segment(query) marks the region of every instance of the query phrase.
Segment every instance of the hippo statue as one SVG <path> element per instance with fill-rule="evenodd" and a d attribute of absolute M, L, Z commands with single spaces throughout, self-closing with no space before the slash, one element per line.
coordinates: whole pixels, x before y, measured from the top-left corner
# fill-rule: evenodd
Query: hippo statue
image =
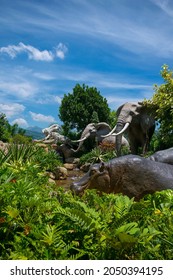
<path fill-rule="evenodd" d="M 167 189 L 173 189 L 173 166 L 169 164 L 152 161 L 142 157 L 134 155 L 128 155 L 115 158 L 106 163 L 101 163 L 92 165 L 89 170 L 78 182 L 74 182 L 70 187 L 71 191 L 76 194 L 82 193 L 87 189 L 91 189 L 96 188 L 101 194 L 102 192 L 109 193 L 121 193 L 130 197 L 134 197 L 136 201 L 140 199 L 146 194 L 153 193 L 156 191 Z"/>
<path fill-rule="evenodd" d="M 152 155 L 147 158 L 153 161 L 161 162 L 171 164 L 173 165 L 173 148 L 168 148 L 170 149 L 166 149 L 164 150 L 158 151 Z"/>

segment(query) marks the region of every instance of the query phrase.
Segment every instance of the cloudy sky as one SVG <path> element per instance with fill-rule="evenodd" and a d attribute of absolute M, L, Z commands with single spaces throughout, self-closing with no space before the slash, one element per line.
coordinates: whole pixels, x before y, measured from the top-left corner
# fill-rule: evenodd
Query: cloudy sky
<path fill-rule="evenodd" d="M 77 83 L 96 87 L 107 100 L 110 108 L 115 110 L 120 105 L 127 101 L 136 101 L 151 97 L 153 93 L 153 85 L 164 83 L 160 76 L 160 72 L 162 64 L 168 64 L 171 69 L 173 68 L 173 1 L 168 0 L 60 0 L 0 0 L 0 112 L 5 113 L 11 124 L 17 122 L 21 127 L 36 126 L 45 127 L 54 122 L 61 124 L 58 115 L 58 109 L 64 94 L 71 93 Z"/>

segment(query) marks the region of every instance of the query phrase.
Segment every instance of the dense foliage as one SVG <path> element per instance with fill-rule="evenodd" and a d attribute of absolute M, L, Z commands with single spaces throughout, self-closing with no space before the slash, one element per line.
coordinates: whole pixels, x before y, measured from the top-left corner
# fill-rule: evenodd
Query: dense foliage
<path fill-rule="evenodd" d="M 95 190 L 88 190 L 83 197 L 73 196 L 70 191 L 65 191 L 56 185 L 49 182 L 45 171 L 51 168 L 57 164 L 57 158 L 45 152 L 36 146 L 20 145 L 12 145 L 8 154 L 0 151 L 0 259 L 32 259 L 36 260 L 81 259 L 168 259 L 172 260 L 173 250 L 173 192 L 169 190 L 160 192 L 147 196 L 138 202 L 125 196 L 113 194 L 98 196 Z M 47 161 L 43 159 L 47 157 Z"/>
<path fill-rule="evenodd" d="M 98 121 L 102 122 L 103 121 L 109 123 L 110 114 L 110 110 L 107 103 L 107 100 L 101 96 L 99 91 L 93 87 L 89 87 L 83 84 L 82 86 L 78 84 L 73 88 L 73 93 L 65 94 L 60 107 L 59 112 L 59 117 L 64 123 L 65 130 L 76 128 L 79 131 L 84 129 L 88 123 Z"/>
<path fill-rule="evenodd" d="M 5 114 L 1 113 L 0 114 L 0 140 L 6 142 L 11 142 L 9 141 L 16 143 L 26 143 L 30 141 L 32 139 L 25 136 L 24 137 L 25 131 L 25 130 L 19 127 L 18 124 L 10 125 L 7 119 Z"/>
<path fill-rule="evenodd" d="M 153 96 L 150 100 L 147 101 L 147 105 L 153 110 L 156 120 L 158 121 L 160 125 L 159 132 L 157 135 L 157 139 L 159 139 L 159 148 L 167 148 L 173 146 L 173 71 L 171 71 L 167 65 L 163 65 L 161 72 L 161 75 L 164 81 L 164 83 L 159 86 L 157 85 L 156 84 L 154 88 L 155 92 Z"/>

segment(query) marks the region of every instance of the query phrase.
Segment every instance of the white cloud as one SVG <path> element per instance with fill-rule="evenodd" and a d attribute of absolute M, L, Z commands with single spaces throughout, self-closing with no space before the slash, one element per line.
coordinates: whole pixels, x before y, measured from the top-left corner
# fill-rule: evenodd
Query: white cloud
<path fill-rule="evenodd" d="M 54 103 L 61 104 L 61 99 L 62 101 L 61 97 L 52 95 L 50 94 L 46 94 L 42 97 L 39 97 L 36 101 L 36 103 L 41 104 L 52 104 Z"/>
<path fill-rule="evenodd" d="M 172 17 L 173 13 L 173 8 L 171 7 L 172 1 L 166 0 L 150 0 L 163 11 L 168 15 Z"/>
<path fill-rule="evenodd" d="M 6 47 L 1 47 L 0 49 L 0 53 L 7 53 L 13 60 L 18 54 L 23 53 L 27 53 L 29 59 L 37 61 L 53 61 L 55 57 L 57 57 L 64 60 L 65 54 L 67 51 L 67 47 L 61 43 L 56 47 L 56 51 L 55 55 L 52 51 L 45 50 L 41 51 L 38 49 L 30 45 L 26 45 L 21 42 L 17 45 L 9 45 Z"/>
<path fill-rule="evenodd" d="M 41 80 L 46 81 L 50 81 L 56 79 L 56 77 L 52 74 L 53 75 L 50 74 L 38 72 L 34 72 L 36 73 L 33 73 L 33 76 Z"/>
<path fill-rule="evenodd" d="M 99 81 L 98 84 L 103 87 L 107 88 L 122 89 L 146 89 L 151 90 L 152 88 L 152 86 L 150 85 L 139 84 L 127 83 L 116 82 L 109 80 L 111 81 L 105 80 L 103 81 Z"/>
<path fill-rule="evenodd" d="M 36 87 L 27 81 L 21 81 L 16 82 L 11 80 L 11 81 L 8 82 L 4 81 L 0 82 L 0 88 L 3 92 L 10 93 L 12 95 L 18 96 L 24 98 L 26 98 L 33 95 L 36 91 Z"/>
<path fill-rule="evenodd" d="M 30 111 L 31 112 L 29 112 L 31 116 L 34 121 L 43 122 L 45 122 L 50 123 L 55 122 L 55 118 L 52 116 L 46 116 L 42 114 L 38 114 Z"/>
<path fill-rule="evenodd" d="M 54 101 L 58 103 L 59 104 L 61 104 L 62 98 L 61 98 L 58 96 L 54 96 Z"/>
<path fill-rule="evenodd" d="M 111 96 L 112 95 L 106 97 L 106 98 L 108 102 L 108 104 L 117 106 L 117 107 L 127 102 L 135 102 L 142 101 L 143 99 L 143 98 L 127 97 L 119 97 Z"/>
<path fill-rule="evenodd" d="M 61 59 L 64 59 L 65 58 L 65 54 L 66 54 L 68 50 L 66 46 L 64 44 L 60 43 L 59 44 L 56 48 L 56 56 Z"/>
<path fill-rule="evenodd" d="M 26 127 L 24 128 L 28 127 L 28 124 L 26 120 L 22 118 L 18 118 L 14 120 L 13 119 L 12 124 L 18 123 L 17 124 L 20 126 L 18 127 Z"/>
<path fill-rule="evenodd" d="M 12 117 L 13 116 L 20 114 L 25 110 L 25 106 L 21 104 L 16 103 L 12 103 L 10 104 L 0 104 L 0 111 L 4 113 L 7 117 L 8 118 Z"/>

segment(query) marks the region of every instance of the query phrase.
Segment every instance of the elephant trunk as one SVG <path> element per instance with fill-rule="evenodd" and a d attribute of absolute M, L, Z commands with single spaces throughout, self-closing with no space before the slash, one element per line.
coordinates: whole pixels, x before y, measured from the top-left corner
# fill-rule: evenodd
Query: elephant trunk
<path fill-rule="evenodd" d="M 89 136 L 89 134 L 84 130 L 79 140 L 75 140 L 71 142 L 78 143 L 79 143 L 79 144 L 76 150 L 73 149 L 73 153 L 74 151 L 75 153 L 79 151 L 84 142 Z"/>
<path fill-rule="evenodd" d="M 122 139 L 122 135 L 121 131 L 122 131 L 124 127 L 123 127 L 124 125 L 120 123 L 121 124 L 117 124 L 116 131 L 115 135 L 116 134 L 118 134 L 116 137 L 116 148 L 117 156 L 121 156 L 121 151 Z"/>
<path fill-rule="evenodd" d="M 78 152 L 83 144 L 83 143 L 85 139 L 84 140 L 82 139 L 83 140 L 79 141 L 78 140 L 79 144 L 76 150 L 72 149 L 72 151 L 76 153 L 77 152 Z M 71 141 L 74 142 L 76 141 Z"/>

